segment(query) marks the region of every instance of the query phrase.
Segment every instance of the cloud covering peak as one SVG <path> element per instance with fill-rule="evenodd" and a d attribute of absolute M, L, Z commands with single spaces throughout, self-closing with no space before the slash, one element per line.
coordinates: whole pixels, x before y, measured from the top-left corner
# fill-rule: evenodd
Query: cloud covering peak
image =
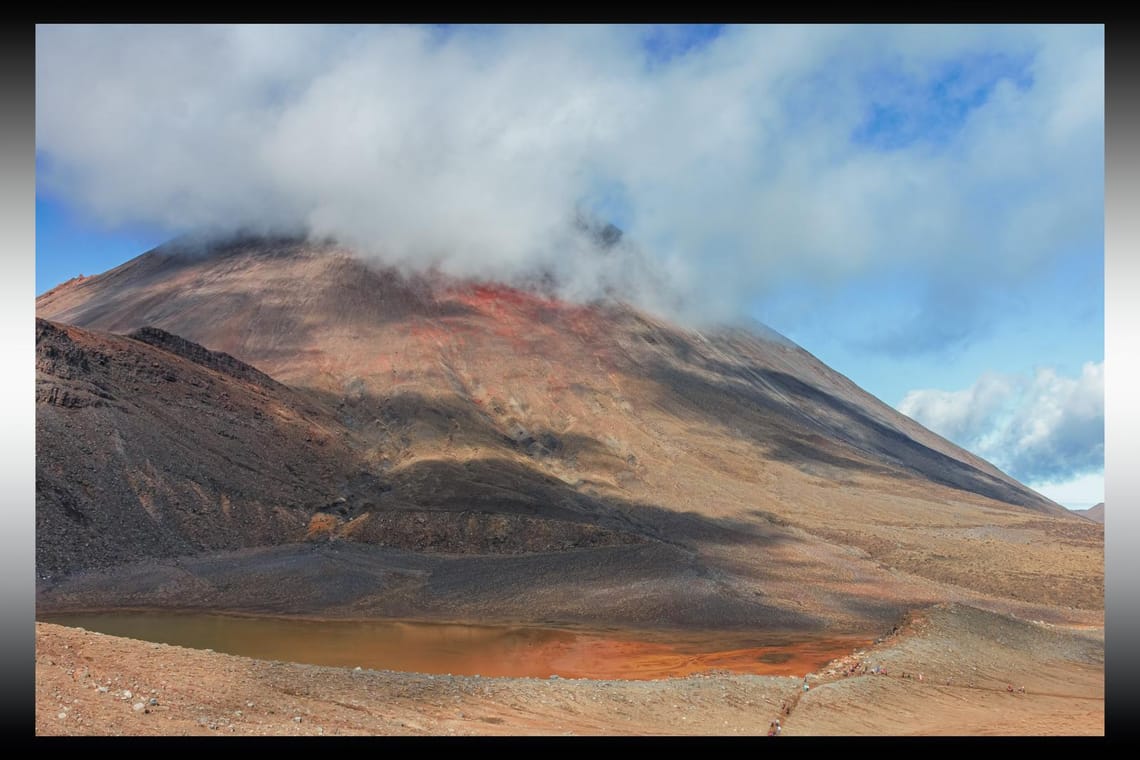
<path fill-rule="evenodd" d="M 784 278 L 841 279 L 905 265 L 960 293 L 1026 276 L 1071 248 L 1099 240 L 1103 225 L 1103 27 L 921 27 L 751 26 L 706 28 L 607 26 L 414 27 L 100 26 L 37 27 L 37 190 L 65 200 L 108 225 L 151 224 L 171 231 L 300 228 L 346 242 L 392 263 L 509 280 L 554 271 L 569 296 L 588 297 L 619 288 L 633 302 L 697 321 L 735 319 Z M 618 224 L 626 233 L 620 251 L 601 252 L 568 230 L 581 209 Z M 986 273 L 987 286 L 961 272 Z"/>

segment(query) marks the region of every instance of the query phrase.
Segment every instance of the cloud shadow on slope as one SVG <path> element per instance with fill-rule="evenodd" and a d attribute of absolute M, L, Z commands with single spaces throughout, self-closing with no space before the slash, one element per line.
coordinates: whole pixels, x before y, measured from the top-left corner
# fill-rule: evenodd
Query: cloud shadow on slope
<path fill-rule="evenodd" d="M 770 456 L 813 474 L 822 474 L 816 465 L 897 478 L 918 476 L 939 484 L 1040 511 L 1040 504 L 1014 487 L 920 443 L 874 419 L 854 405 L 782 371 L 738 366 L 702 357 L 702 368 L 726 379 L 718 381 L 683 367 L 659 361 L 650 374 L 661 390 L 659 402 L 671 408 L 685 409 L 710 417 L 729 430 L 738 431 L 767 448 Z M 844 455 L 843 451 L 884 461 L 881 465 Z"/>

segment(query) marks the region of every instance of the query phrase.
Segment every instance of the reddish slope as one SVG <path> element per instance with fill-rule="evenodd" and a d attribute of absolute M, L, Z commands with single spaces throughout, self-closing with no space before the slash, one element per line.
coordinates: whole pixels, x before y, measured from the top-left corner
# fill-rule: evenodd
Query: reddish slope
<path fill-rule="evenodd" d="M 583 427 L 593 433 L 610 423 L 644 428 L 650 416 L 688 417 L 705 429 L 744 426 L 743 436 L 785 448 L 776 455 L 811 462 L 819 469 L 867 465 L 960 488 L 1050 514 L 1066 515 L 1063 509 L 878 401 L 801 349 L 738 331 L 712 337 L 686 332 L 623 307 L 583 308 L 503 287 L 403 278 L 391 271 L 373 269 L 339 250 L 285 243 L 248 243 L 202 259 L 153 251 L 103 275 L 64 285 L 37 299 L 37 314 L 54 320 L 120 333 L 150 324 L 243 359 L 287 384 L 319 389 L 354 401 L 377 395 L 449 396 L 489 414 L 501 427 L 525 429 L 524 416 L 549 428 Z M 611 419 L 615 401 L 620 422 Z"/>
<path fill-rule="evenodd" d="M 875 400 L 797 346 L 737 331 L 708 336 L 686 331 L 619 305 L 577 306 L 505 287 L 400 275 L 368 266 L 334 247 L 260 241 L 234 245 L 200 257 L 155 250 L 103 275 L 66 283 L 36 300 L 39 316 L 112 333 L 155 326 L 252 365 L 282 384 L 296 408 L 310 409 L 343 446 L 329 477 L 303 447 L 287 453 L 302 460 L 309 512 L 301 519 L 311 538 L 334 537 L 419 550 L 486 554 L 652 545 L 683 553 L 681 564 L 654 549 L 622 556 L 655 556 L 648 565 L 623 567 L 601 593 L 615 610 L 642 580 L 689 561 L 713 610 L 727 598 L 764 598 L 766 606 L 859 618 L 890 616 L 902 600 L 936 599 L 960 593 L 1097 610 L 1103 605 L 1103 532 Z M 189 465 L 199 477 L 226 469 L 228 456 Z M 753 612 L 740 605 L 711 615 L 743 621 Z M 476 593 L 457 572 L 454 604 Z M 513 603 L 508 594 L 485 607 L 505 616 Z M 345 501 L 322 509 L 316 495 L 331 492 Z M 553 609 L 566 600 L 552 586 L 546 598 Z M 235 469 L 219 495 L 246 477 Z M 73 482 L 75 469 L 61 468 L 59 482 Z M 99 485 L 122 502 L 136 497 Z M 65 435 L 48 444 L 71 452 Z M 267 448 L 266 469 L 275 467 L 277 454 Z M 557 561 L 541 572 L 558 577 Z"/>

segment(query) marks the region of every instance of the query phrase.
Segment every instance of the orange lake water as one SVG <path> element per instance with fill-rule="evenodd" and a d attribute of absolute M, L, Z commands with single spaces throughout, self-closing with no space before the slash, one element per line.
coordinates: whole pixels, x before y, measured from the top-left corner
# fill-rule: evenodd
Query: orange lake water
<path fill-rule="evenodd" d="M 757 675 L 802 676 L 871 643 L 868 637 L 684 632 L 679 634 L 574 630 L 525 626 L 470 625 L 380 620 L 319 620 L 201 613 L 131 612 L 53 614 L 38 616 L 37 620 L 119 636 L 255 658 L 331 666 L 427 673 L 495 677 L 547 677 L 638 680 L 684 676 L 715 671 Z"/>

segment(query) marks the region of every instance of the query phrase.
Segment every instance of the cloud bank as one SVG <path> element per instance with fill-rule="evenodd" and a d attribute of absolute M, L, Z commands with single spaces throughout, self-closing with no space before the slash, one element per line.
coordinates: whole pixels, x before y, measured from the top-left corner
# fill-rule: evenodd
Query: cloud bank
<path fill-rule="evenodd" d="M 990 461 L 1020 481 L 1030 483 L 1059 483 L 1102 471 L 1104 466 L 1104 364 L 1088 362 L 1076 378 L 1065 377 L 1048 368 L 1038 369 L 1033 377 L 990 374 L 983 376 L 971 387 L 962 391 L 911 390 L 898 406 L 899 410 L 936 432 Z"/>
<path fill-rule="evenodd" d="M 115 26 L 37 27 L 37 187 L 109 225 L 155 224 L 171 231 L 296 228 L 338 238 L 390 263 L 507 279 L 554 271 L 569 296 L 590 297 L 615 288 L 637 303 L 697 321 L 732 320 L 791 277 L 833 281 L 898 267 L 912 268 L 939 297 L 926 304 L 925 323 L 946 320 L 980 289 L 1008 287 L 1079 245 L 1098 245 L 1103 233 L 1103 27 L 913 27 L 739 26 L 719 30 L 624 26 L 405 27 Z M 567 222 L 582 208 L 620 225 L 629 243 L 608 253 L 583 244 Z"/>

